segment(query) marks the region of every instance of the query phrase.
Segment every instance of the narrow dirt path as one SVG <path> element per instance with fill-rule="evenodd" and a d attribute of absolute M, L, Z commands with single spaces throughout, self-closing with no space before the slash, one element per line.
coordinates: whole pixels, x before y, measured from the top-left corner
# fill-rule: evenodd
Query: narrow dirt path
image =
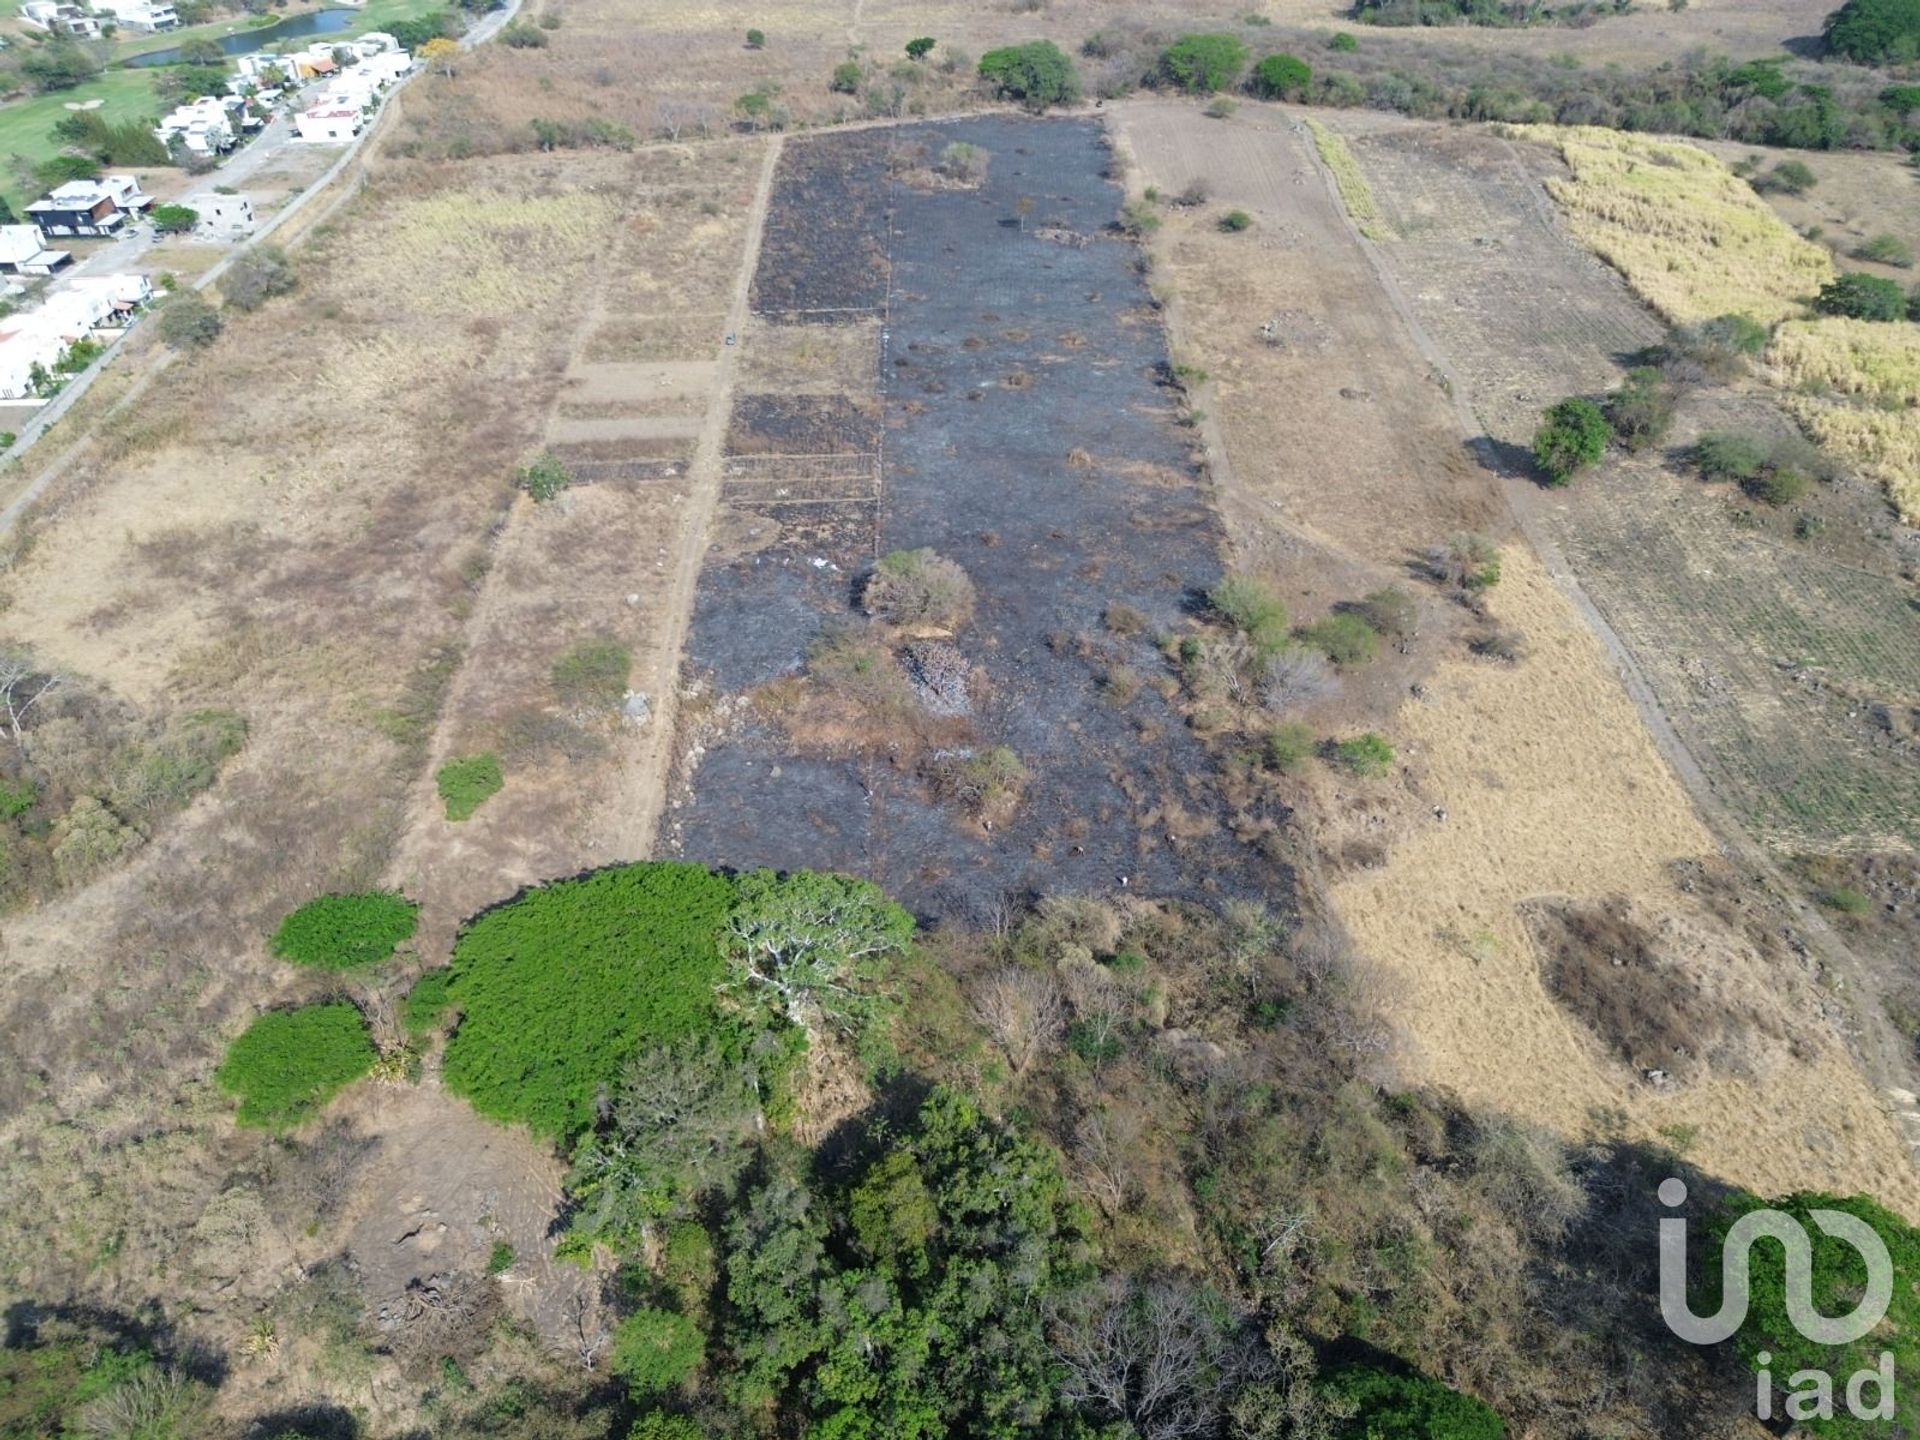
<path fill-rule="evenodd" d="M 733 408 L 740 344 L 750 309 L 752 281 L 757 270 L 783 137 L 774 135 L 768 144 L 747 224 L 746 238 L 726 320 L 726 334 L 717 361 L 714 382 L 688 473 L 689 491 L 677 554 L 662 606 L 660 640 L 633 675 L 632 687 L 650 696 L 654 709 L 640 751 L 623 767 L 612 802 L 614 848 L 623 855 L 639 859 L 653 848 L 670 779 L 680 702 L 679 671 L 723 479 L 723 454 Z"/>

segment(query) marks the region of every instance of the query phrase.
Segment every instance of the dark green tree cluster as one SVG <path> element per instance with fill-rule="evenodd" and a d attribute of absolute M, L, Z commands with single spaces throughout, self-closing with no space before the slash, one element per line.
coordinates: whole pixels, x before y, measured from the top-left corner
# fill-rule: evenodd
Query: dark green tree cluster
<path fill-rule="evenodd" d="M 301 1122 L 325 1105 L 340 1089 L 369 1072 L 377 1058 L 359 1011 L 351 1003 L 335 1002 L 264 1014 L 234 1041 L 214 1075 L 218 1086 L 239 1099 L 238 1123 L 283 1130 Z"/>
<path fill-rule="evenodd" d="M 1533 455 L 1547 484 L 1555 486 L 1566 485 L 1581 471 L 1596 463 L 1604 454 L 1611 432 L 1607 417 L 1599 404 L 1583 397 L 1574 397 L 1557 403 L 1547 410 L 1534 438 Z"/>
<path fill-rule="evenodd" d="M 269 943 L 272 954 L 296 964 L 331 970 L 348 970 L 380 964 L 391 956 L 396 948 L 413 934 L 419 906 L 394 892 L 366 892 L 353 894 L 320 896 L 285 916 Z"/>
<path fill-rule="evenodd" d="M 1052 42 L 1043 40 L 987 51 L 979 62 L 979 74 L 998 94 L 1018 101 L 1034 111 L 1074 103 L 1081 95 L 1080 79 L 1071 59 Z"/>
<path fill-rule="evenodd" d="M 1822 25 L 1827 51 L 1862 64 L 1906 64 L 1920 58 L 1920 0 L 1850 0 L 1828 15 Z"/>

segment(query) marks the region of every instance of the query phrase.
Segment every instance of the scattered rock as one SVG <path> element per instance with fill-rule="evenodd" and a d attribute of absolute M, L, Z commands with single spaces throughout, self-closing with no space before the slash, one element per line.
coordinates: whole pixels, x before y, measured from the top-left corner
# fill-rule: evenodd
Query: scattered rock
<path fill-rule="evenodd" d="M 640 692 L 628 691 L 622 706 L 622 715 L 628 722 L 637 726 L 645 724 L 650 719 L 651 704 L 648 696 Z"/>

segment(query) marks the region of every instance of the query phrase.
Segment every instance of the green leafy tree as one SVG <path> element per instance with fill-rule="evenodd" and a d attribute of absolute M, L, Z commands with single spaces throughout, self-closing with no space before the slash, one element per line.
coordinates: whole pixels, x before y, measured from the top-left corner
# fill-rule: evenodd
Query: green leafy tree
<path fill-rule="evenodd" d="M 1214 612 L 1229 625 L 1246 636 L 1257 652 L 1263 655 L 1275 653 L 1287 645 L 1289 639 L 1287 607 L 1270 584 L 1253 576 L 1236 574 L 1225 577 L 1208 592 L 1207 599 Z"/>
<path fill-rule="evenodd" d="M 251 313 L 272 298 L 289 293 L 297 287 L 297 277 L 290 257 L 279 246 L 261 245 L 237 255 L 220 281 L 220 290 L 226 305 Z"/>
<path fill-rule="evenodd" d="M 988 51 L 979 62 L 979 74 L 997 94 L 1023 102 L 1028 108 L 1038 111 L 1057 105 L 1072 104 L 1081 94 L 1078 74 L 1071 60 L 1053 42 L 1043 40 Z"/>
<path fill-rule="evenodd" d="M 575 1154 L 566 1187 L 577 1207 L 575 1231 L 628 1252 L 638 1246 L 648 1224 L 684 1210 L 703 1192 L 729 1185 L 748 1161 L 759 1112 L 759 1080 L 753 1065 L 710 1033 L 640 1049 L 624 1063 L 610 1102 L 608 1123 L 583 1139 Z"/>
<path fill-rule="evenodd" d="M 704 1360 L 705 1340 L 698 1326 L 684 1315 L 646 1306 L 622 1320 L 615 1331 L 609 1366 L 636 1398 L 649 1397 L 685 1384 Z"/>
<path fill-rule="evenodd" d="M 909 58 L 917 62 L 924 61 L 936 45 L 936 40 L 932 37 L 916 37 L 906 42 L 905 51 Z"/>
<path fill-rule="evenodd" d="M 1849 0 L 1827 16 L 1823 28 L 1827 51 L 1862 64 L 1908 63 L 1920 58 L 1920 0 Z"/>
<path fill-rule="evenodd" d="M 384 962 L 414 931 L 419 906 L 396 893 L 380 891 L 317 897 L 287 915 L 273 934 L 269 948 L 274 955 L 297 964 L 332 970 L 361 968 Z"/>
<path fill-rule="evenodd" d="M 1182 36 L 1161 54 L 1159 65 L 1161 75 L 1166 82 L 1190 94 L 1212 94 L 1231 85 L 1246 65 L 1247 49 L 1234 35 L 1222 33 L 1199 33 Z"/>
<path fill-rule="evenodd" d="M 199 213 L 190 207 L 177 204 L 162 204 L 154 207 L 149 213 L 155 228 L 160 234 L 179 234 L 191 231 L 199 222 Z"/>
<path fill-rule="evenodd" d="M 1379 634 L 1361 614 L 1350 611 L 1339 611 L 1301 630 L 1301 639 L 1319 650 L 1336 665 L 1344 668 L 1368 663 L 1377 657 L 1379 649 Z"/>
<path fill-rule="evenodd" d="M 1813 305 L 1822 313 L 1872 321 L 1889 322 L 1905 318 L 1907 297 L 1898 282 L 1861 272 L 1843 272 L 1821 289 Z"/>
<path fill-rule="evenodd" d="M 214 1076 L 217 1085 L 240 1100 L 236 1118 L 243 1125 L 283 1129 L 296 1125 L 327 1103 L 340 1089 L 370 1071 L 376 1058 L 359 1011 L 350 1004 L 337 1002 L 263 1014 L 232 1044 Z"/>
<path fill-rule="evenodd" d="M 864 80 L 864 70 L 857 61 L 849 60 L 836 65 L 829 80 L 829 90 L 836 93 L 857 94 Z"/>
<path fill-rule="evenodd" d="M 72 181 L 81 180 L 90 181 L 99 179 L 102 173 L 101 165 L 93 156 L 67 153 L 53 156 L 34 167 L 34 177 L 38 183 L 50 189 Z"/>
<path fill-rule="evenodd" d="M 841 875 L 803 871 L 780 875 L 768 869 L 740 874 L 724 927 L 735 984 L 810 1035 L 826 1024 L 844 1031 L 855 1030 L 874 1014 L 880 998 L 876 988 L 885 961 L 905 951 L 914 931 L 913 917 L 871 882 Z"/>
<path fill-rule="evenodd" d="M 20 70 L 36 92 L 44 94 L 73 88 L 95 77 L 102 69 L 100 62 L 84 47 L 68 39 L 59 39 L 29 51 L 20 61 Z"/>
<path fill-rule="evenodd" d="M 1729 1200 L 1712 1224 L 1709 1241 L 1699 1253 L 1719 1257 L 1728 1231 L 1743 1215 L 1764 1207 L 1783 1211 L 1801 1224 L 1812 1250 L 1811 1298 L 1815 1311 L 1826 1316 L 1844 1315 L 1857 1303 L 1868 1281 L 1865 1257 L 1842 1237 L 1828 1234 L 1810 1218 L 1814 1210 L 1837 1211 L 1865 1222 L 1886 1245 L 1896 1279 L 1886 1318 L 1867 1335 L 1842 1347 L 1808 1340 L 1792 1322 L 1787 1306 L 1788 1285 L 1782 1247 L 1772 1241 L 1755 1246 L 1751 1253 L 1748 1317 L 1731 1342 L 1743 1360 L 1757 1369 L 1762 1351 L 1769 1355 L 1776 1384 L 1786 1388 L 1795 1372 L 1813 1369 L 1833 1376 L 1840 1387 L 1858 1371 L 1877 1369 L 1882 1351 L 1892 1353 L 1894 1375 L 1904 1377 L 1920 1369 L 1920 1293 L 1913 1281 L 1920 1273 L 1920 1230 L 1869 1197 L 1800 1192 L 1767 1202 L 1744 1192 Z M 1838 1403 L 1832 1419 L 1807 1419 L 1804 1430 L 1825 1440 L 1861 1440 L 1916 1431 L 1920 1424 L 1920 1396 L 1908 1384 L 1895 1385 L 1893 1420 L 1857 1419 Z M 1716 1263 L 1707 1269 L 1708 1289 L 1717 1287 L 1720 1271 Z M 1705 1314 L 1718 1304 L 1715 1293 L 1698 1310 Z"/>
<path fill-rule="evenodd" d="M 1546 412 L 1532 444 L 1534 457 L 1548 483 L 1555 486 L 1567 484 L 1579 471 L 1592 465 L 1603 456 L 1611 431 L 1605 414 L 1595 402 L 1582 397 L 1574 397 L 1557 403 Z"/>
<path fill-rule="evenodd" d="M 1308 93 L 1312 77 L 1311 67 L 1298 57 L 1285 53 L 1277 53 L 1264 58 L 1255 66 L 1249 86 L 1255 94 L 1267 99 L 1284 100 L 1301 99 Z"/>
<path fill-rule="evenodd" d="M 766 35 L 761 29 L 751 28 L 746 31 L 745 42 L 746 48 L 750 50 L 759 50 L 764 49 L 766 42 Z"/>

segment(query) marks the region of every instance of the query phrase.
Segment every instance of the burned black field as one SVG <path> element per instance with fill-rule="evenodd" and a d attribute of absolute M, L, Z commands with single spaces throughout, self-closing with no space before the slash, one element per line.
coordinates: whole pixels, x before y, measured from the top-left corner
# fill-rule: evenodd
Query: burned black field
<path fill-rule="evenodd" d="M 998 118 L 795 141 L 784 155 L 753 297 L 760 318 L 781 325 L 824 325 L 880 316 L 880 396 L 737 396 L 723 491 L 728 512 L 701 579 L 685 679 L 703 698 L 691 707 L 666 842 L 680 853 L 731 866 L 828 867 L 869 875 L 928 915 L 976 918 L 1011 893 L 1132 889 L 1155 895 L 1243 894 L 1286 905 L 1292 882 L 1286 866 L 1230 831 L 1214 758 L 1188 728 L 1163 645 L 1191 628 L 1194 599 L 1220 577 L 1223 536 L 1169 387 L 1165 340 L 1130 244 L 1111 229 L 1120 201 L 1098 124 Z M 862 613 L 862 582 L 881 554 L 927 547 L 960 564 L 978 594 L 970 620 L 952 631 L 881 626 Z M 989 152 L 986 181 L 969 189 L 940 181 L 930 166 L 956 140 Z"/>

